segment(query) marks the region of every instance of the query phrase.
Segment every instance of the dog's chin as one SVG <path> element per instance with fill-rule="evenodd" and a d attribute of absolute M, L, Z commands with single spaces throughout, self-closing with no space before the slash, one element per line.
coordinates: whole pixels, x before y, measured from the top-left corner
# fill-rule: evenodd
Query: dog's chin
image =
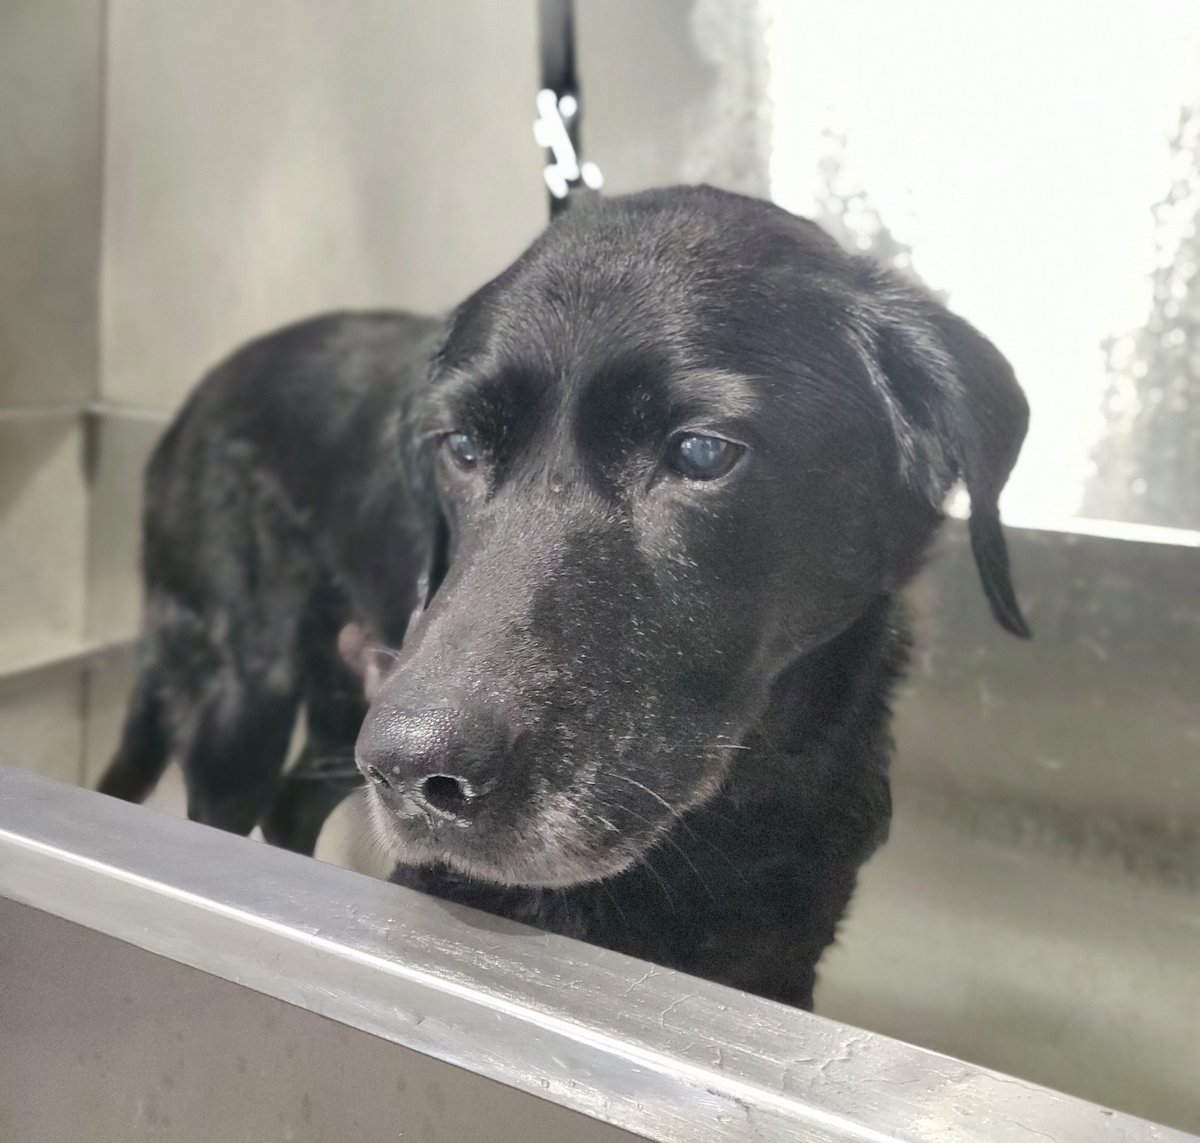
<path fill-rule="evenodd" d="M 401 820 L 374 794 L 368 797 L 376 841 L 396 863 L 413 866 L 441 865 L 473 880 L 511 888 L 564 889 L 608 879 L 634 867 L 667 827 L 653 831 L 643 840 L 624 838 L 618 843 L 599 839 L 576 826 L 549 814 L 525 824 L 510 845 L 471 843 L 470 832 L 453 829 L 451 837 L 440 838 L 423 824 Z"/>

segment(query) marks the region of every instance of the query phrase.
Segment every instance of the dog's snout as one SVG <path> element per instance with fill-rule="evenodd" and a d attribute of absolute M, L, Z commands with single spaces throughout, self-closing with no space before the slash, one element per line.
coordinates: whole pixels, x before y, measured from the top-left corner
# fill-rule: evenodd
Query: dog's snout
<path fill-rule="evenodd" d="M 427 809 L 465 821 L 470 819 L 487 793 L 494 789 L 501 768 L 499 755 L 508 746 L 502 719 L 494 712 L 440 708 L 392 712 L 369 718 L 359 743 L 358 764 L 364 775 L 401 808 Z"/>

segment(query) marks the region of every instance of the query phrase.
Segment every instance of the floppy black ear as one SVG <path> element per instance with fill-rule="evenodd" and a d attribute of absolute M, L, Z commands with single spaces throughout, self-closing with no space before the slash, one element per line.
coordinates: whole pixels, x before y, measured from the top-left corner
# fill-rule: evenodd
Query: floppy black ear
<path fill-rule="evenodd" d="M 434 508 L 430 531 L 430 545 L 426 562 L 416 584 L 416 605 L 406 624 L 406 632 L 411 629 L 424 611 L 428 609 L 449 568 L 452 539 L 448 523 L 440 508 Z"/>
<path fill-rule="evenodd" d="M 440 508 L 436 513 L 427 568 L 419 583 L 420 610 L 427 609 L 446 576 L 449 567 L 451 547 L 451 536 L 449 524 Z"/>
<path fill-rule="evenodd" d="M 895 427 L 905 477 L 938 510 L 956 479 L 962 478 L 971 499 L 969 531 L 975 561 L 991 611 L 1001 626 L 1016 635 L 1028 639 L 1030 632 L 1016 600 L 1010 578 L 1008 555 L 997 502 L 1018 456 L 1028 426 L 1029 408 L 1009 363 L 989 340 L 923 289 L 872 265 L 868 270 L 876 353 Z"/>

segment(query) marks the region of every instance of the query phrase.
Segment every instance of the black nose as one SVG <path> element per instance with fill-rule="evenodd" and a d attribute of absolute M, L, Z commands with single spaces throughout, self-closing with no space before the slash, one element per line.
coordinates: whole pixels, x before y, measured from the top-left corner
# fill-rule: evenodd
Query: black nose
<path fill-rule="evenodd" d="M 379 709 L 369 715 L 360 735 L 357 753 L 358 767 L 399 812 L 428 809 L 464 821 L 470 820 L 487 794 L 495 788 L 501 767 L 500 756 L 508 742 L 502 719 L 494 712 L 441 708 L 406 711 Z"/>

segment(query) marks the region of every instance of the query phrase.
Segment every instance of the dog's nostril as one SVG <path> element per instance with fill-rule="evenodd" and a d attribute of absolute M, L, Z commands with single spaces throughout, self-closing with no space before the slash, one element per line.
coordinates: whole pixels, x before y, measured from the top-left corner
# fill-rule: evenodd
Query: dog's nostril
<path fill-rule="evenodd" d="M 428 804 L 446 813 L 458 814 L 464 811 L 473 794 L 469 784 L 458 778 L 448 775 L 436 774 L 428 777 L 421 784 L 421 794 Z"/>
<path fill-rule="evenodd" d="M 364 769 L 365 776 L 372 782 L 384 786 L 390 786 L 390 783 L 386 777 L 378 768 L 373 765 L 367 765 Z"/>

